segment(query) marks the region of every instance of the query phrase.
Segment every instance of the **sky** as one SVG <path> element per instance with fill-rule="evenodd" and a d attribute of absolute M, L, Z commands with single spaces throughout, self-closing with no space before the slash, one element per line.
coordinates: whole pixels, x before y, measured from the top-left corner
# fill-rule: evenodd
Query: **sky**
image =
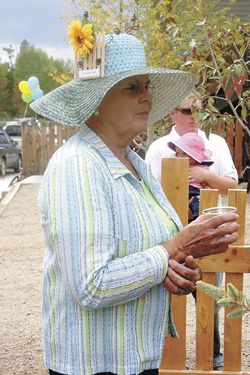
<path fill-rule="evenodd" d="M 70 2 L 66 0 L 0 0 L 0 55 L 1 63 L 8 60 L 6 52 L 3 51 L 3 47 L 7 47 L 11 44 L 14 49 L 14 55 L 18 53 L 21 42 L 25 39 L 31 44 L 38 48 L 42 48 L 48 55 L 57 58 L 61 58 L 65 59 L 73 57 L 73 51 L 71 46 L 67 45 L 67 40 L 65 21 L 58 18 L 63 15 L 63 10 L 66 4 Z"/>

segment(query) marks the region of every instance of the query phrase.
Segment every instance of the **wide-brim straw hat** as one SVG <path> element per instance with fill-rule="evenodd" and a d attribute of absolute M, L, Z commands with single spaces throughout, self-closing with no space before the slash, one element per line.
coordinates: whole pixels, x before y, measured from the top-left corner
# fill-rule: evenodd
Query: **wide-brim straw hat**
<path fill-rule="evenodd" d="M 140 41 L 134 36 L 127 34 L 110 34 L 105 36 L 105 65 L 104 76 L 100 78 L 84 80 L 77 79 L 63 85 L 31 103 L 30 107 L 39 114 L 45 117 L 65 125 L 81 125 L 95 112 L 102 101 L 106 93 L 115 85 L 120 81 L 126 78 L 141 75 L 148 75 L 151 84 L 154 88 L 153 93 L 153 102 L 152 109 L 149 115 L 148 123 L 152 124 L 162 119 L 191 93 L 197 81 L 197 77 L 190 73 L 171 69 L 148 67 L 146 64 L 146 59 L 144 49 Z"/>

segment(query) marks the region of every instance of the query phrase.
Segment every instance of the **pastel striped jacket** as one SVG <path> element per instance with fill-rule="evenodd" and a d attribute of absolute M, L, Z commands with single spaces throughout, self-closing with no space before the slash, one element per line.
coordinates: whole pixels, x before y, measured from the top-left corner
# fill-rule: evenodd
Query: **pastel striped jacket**
<path fill-rule="evenodd" d="M 81 130 L 54 154 L 44 175 L 39 194 L 39 203 L 46 248 L 44 260 L 43 303 L 43 333 L 45 366 L 60 373 L 74 375 L 90 375 L 101 372 L 110 372 L 127 375 L 137 374 L 147 369 L 159 367 L 165 337 L 169 329 L 174 336 L 175 332 L 170 315 L 170 297 L 162 285 L 168 266 L 168 254 L 160 244 L 175 234 L 176 230 L 169 230 L 157 214 L 153 206 L 146 201 L 141 184 L 122 163 L 116 158 L 99 137 L 86 126 L 82 126 Z M 127 156 L 156 200 L 180 229 L 181 224 L 178 217 L 166 198 L 158 182 L 153 176 L 150 169 L 141 158 L 128 147 Z"/>

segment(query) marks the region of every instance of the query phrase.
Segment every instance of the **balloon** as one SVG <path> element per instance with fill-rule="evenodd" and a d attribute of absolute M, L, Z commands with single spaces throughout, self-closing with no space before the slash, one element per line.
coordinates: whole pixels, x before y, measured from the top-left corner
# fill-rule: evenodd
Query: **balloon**
<path fill-rule="evenodd" d="M 22 94 L 22 99 L 25 103 L 29 103 L 33 100 L 32 99 L 31 93 L 27 93 L 29 94 Z"/>
<path fill-rule="evenodd" d="M 29 78 L 28 81 L 28 87 L 32 90 L 34 90 L 39 84 L 39 79 L 37 77 L 33 76 Z"/>
<path fill-rule="evenodd" d="M 39 89 L 34 91 L 33 91 L 31 96 L 33 101 L 34 100 L 35 100 L 43 96 L 44 95 L 43 90 Z"/>
<path fill-rule="evenodd" d="M 31 94 L 31 90 L 28 85 L 28 82 L 26 81 L 21 81 L 18 86 L 20 91 L 24 94 Z"/>

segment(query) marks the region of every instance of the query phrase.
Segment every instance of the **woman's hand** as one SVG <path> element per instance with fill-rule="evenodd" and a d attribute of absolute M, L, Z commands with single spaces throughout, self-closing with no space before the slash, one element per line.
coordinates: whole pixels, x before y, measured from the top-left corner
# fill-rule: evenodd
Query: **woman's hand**
<path fill-rule="evenodd" d="M 209 170 L 207 170 L 199 166 L 195 165 L 196 166 L 190 166 L 189 169 L 189 184 L 196 183 L 204 183 L 208 184 L 209 174 Z"/>
<path fill-rule="evenodd" d="M 181 264 L 174 260 L 169 260 L 169 266 L 167 275 L 164 281 L 164 288 L 173 294 L 179 295 L 188 294 L 191 292 L 195 291 L 196 287 L 196 282 L 201 279 L 202 275 L 201 269 L 195 262 L 193 256 L 188 256 L 185 260 L 185 264 Z"/>
<path fill-rule="evenodd" d="M 230 214 L 222 214 L 211 217 L 210 215 L 202 215 L 185 227 L 172 239 L 162 244 L 168 252 L 170 258 L 178 261 L 179 262 L 185 262 L 186 256 L 191 255 L 195 258 L 213 254 L 225 252 L 230 244 L 237 240 L 237 231 L 239 228 L 239 224 L 235 222 L 238 218 L 238 215 L 234 213 Z"/>

